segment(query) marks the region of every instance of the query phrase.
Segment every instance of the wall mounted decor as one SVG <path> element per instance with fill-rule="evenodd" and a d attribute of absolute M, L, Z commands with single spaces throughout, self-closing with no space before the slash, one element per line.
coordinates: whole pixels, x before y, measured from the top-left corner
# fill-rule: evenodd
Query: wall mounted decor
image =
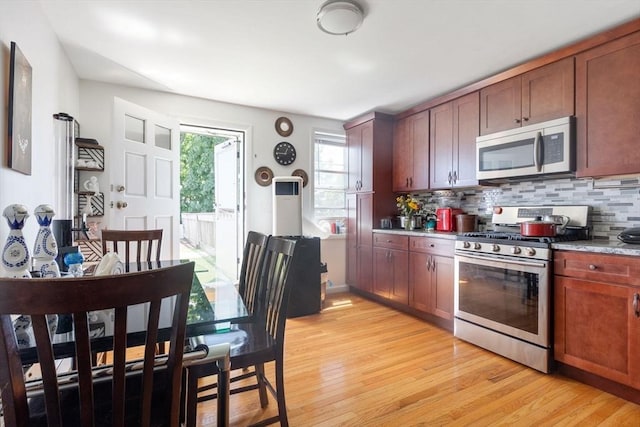
<path fill-rule="evenodd" d="M 15 42 L 11 42 L 9 86 L 8 107 L 8 142 L 9 146 L 8 167 L 27 175 L 31 175 L 32 131 L 31 127 L 32 107 L 32 68 L 18 47 Z"/>
<path fill-rule="evenodd" d="M 261 186 L 269 186 L 271 183 L 274 175 L 272 170 L 266 166 L 262 166 L 257 169 L 255 173 L 255 179 L 257 183 Z"/>
<path fill-rule="evenodd" d="M 308 176 L 307 172 L 302 169 L 297 169 L 293 171 L 291 175 L 294 176 L 301 177 L 303 180 L 303 187 L 306 187 L 308 183 Z"/>
<path fill-rule="evenodd" d="M 287 137 L 291 135 L 293 131 L 293 125 L 290 119 L 283 117 L 279 117 L 275 123 L 275 127 L 278 134 L 283 137 Z"/>
<path fill-rule="evenodd" d="M 292 164 L 296 159 L 296 155 L 297 155 L 295 147 L 291 143 L 284 141 L 277 143 L 274 147 L 273 154 L 274 158 L 278 164 L 286 166 Z"/>

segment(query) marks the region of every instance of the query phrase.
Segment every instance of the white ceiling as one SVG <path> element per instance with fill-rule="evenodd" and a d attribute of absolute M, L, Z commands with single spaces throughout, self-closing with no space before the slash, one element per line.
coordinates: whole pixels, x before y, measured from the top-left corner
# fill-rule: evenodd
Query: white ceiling
<path fill-rule="evenodd" d="M 395 113 L 606 29 L 640 16 L 640 0 L 360 0 L 366 15 L 362 28 L 347 36 L 330 36 L 316 28 L 316 11 L 325 0 L 39 0 L 80 78 L 158 90 L 285 112 L 346 120 L 372 110 Z"/>

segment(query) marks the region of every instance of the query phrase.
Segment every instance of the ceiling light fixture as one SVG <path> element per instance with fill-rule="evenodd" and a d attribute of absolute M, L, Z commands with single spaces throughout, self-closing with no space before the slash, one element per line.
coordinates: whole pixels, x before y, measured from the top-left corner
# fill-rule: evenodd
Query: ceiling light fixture
<path fill-rule="evenodd" d="M 364 12 L 361 6 L 355 0 L 328 0 L 319 9 L 317 15 L 317 24 L 320 29 L 328 34 L 337 35 L 347 35 L 359 28 L 363 21 L 364 17 Z"/>

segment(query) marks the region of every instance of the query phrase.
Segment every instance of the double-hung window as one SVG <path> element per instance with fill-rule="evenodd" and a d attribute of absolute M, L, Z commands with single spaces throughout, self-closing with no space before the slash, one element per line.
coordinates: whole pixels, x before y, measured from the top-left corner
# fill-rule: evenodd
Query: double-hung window
<path fill-rule="evenodd" d="M 342 221 L 346 216 L 347 161 L 347 153 L 346 140 L 344 134 L 317 131 L 313 134 L 315 138 L 314 149 L 314 213 L 316 221 L 327 220 L 333 220 Z"/>

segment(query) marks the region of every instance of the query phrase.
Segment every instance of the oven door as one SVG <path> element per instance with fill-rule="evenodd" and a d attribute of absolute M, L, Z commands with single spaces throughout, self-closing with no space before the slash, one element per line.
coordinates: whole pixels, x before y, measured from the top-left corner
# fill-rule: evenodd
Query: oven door
<path fill-rule="evenodd" d="M 458 318 L 507 335 L 544 347 L 550 347 L 550 323 L 549 265 L 549 261 L 531 260 L 500 256 L 470 254 L 457 251 L 455 257 L 454 315 Z"/>

